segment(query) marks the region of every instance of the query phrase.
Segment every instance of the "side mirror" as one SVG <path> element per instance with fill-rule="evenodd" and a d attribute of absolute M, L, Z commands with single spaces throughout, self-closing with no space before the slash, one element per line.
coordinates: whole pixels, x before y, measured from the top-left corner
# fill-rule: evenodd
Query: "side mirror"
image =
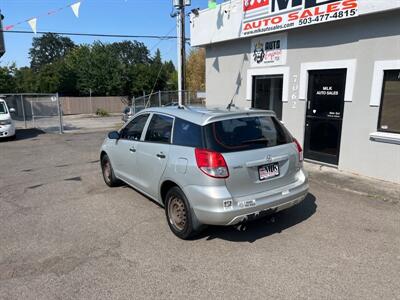
<path fill-rule="evenodd" d="M 108 138 L 112 140 L 118 140 L 120 138 L 120 134 L 116 131 L 113 131 L 108 133 Z"/>
<path fill-rule="evenodd" d="M 10 113 L 15 113 L 17 111 L 13 108 L 11 108 L 9 109 Z"/>

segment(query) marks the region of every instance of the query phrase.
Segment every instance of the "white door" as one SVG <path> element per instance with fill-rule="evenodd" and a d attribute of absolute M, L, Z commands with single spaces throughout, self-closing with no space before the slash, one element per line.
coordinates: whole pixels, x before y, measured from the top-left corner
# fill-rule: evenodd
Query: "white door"
<path fill-rule="evenodd" d="M 138 180 L 135 180 L 139 174 L 136 162 L 137 162 L 137 148 L 139 143 L 145 126 L 149 116 L 149 114 L 143 114 L 136 117 L 123 128 L 120 132 L 120 139 L 116 140 L 112 151 L 110 151 L 111 155 L 111 161 L 114 165 L 113 167 L 117 177 L 123 180 L 128 183 L 133 184 Z"/>
<path fill-rule="evenodd" d="M 144 141 L 138 144 L 137 152 L 137 166 L 140 171 L 140 178 L 136 178 L 138 179 L 137 185 L 145 192 L 154 198 L 158 198 L 158 189 L 160 181 L 167 164 L 171 142 L 173 123 L 174 119 L 169 116 L 158 114 L 153 114 L 152 118 L 148 126 Z"/>

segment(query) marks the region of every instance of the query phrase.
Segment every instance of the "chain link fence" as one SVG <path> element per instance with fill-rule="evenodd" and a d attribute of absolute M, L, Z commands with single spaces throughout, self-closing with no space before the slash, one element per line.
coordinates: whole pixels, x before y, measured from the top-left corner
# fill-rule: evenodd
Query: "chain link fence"
<path fill-rule="evenodd" d="M 9 108 L 14 108 L 15 112 L 12 116 L 17 128 L 35 128 L 43 130 L 43 131 L 63 133 L 62 110 L 58 95 L 56 94 L 4 94 L 0 96 L 5 100 Z"/>
<path fill-rule="evenodd" d="M 122 113 L 123 108 L 130 102 L 127 97 L 95 97 L 59 98 L 58 94 L 2 94 L 0 97 L 5 100 L 9 108 L 15 108 L 15 113 L 11 116 L 15 122 L 18 129 L 38 128 L 46 132 L 63 133 L 64 129 L 69 130 L 90 127 L 87 123 L 97 121 L 95 118 L 86 118 L 86 124 L 76 125 L 70 116 L 63 117 L 64 113 L 69 114 L 93 114 L 96 108 L 102 108 L 108 112 L 115 112 Z M 178 106 L 178 91 L 160 91 L 155 93 L 132 99 L 131 104 L 134 114 L 146 108 L 153 107 Z M 205 98 L 199 93 L 188 91 L 183 91 L 183 105 L 188 106 L 205 106 Z"/>
<path fill-rule="evenodd" d="M 135 98 L 132 101 L 132 106 L 135 114 L 136 113 L 146 108 L 152 107 L 156 107 L 177 106 L 178 104 L 178 91 L 161 91 Z M 199 96 L 198 92 L 187 91 L 183 91 L 183 105 L 188 106 L 205 106 L 205 98 Z"/>

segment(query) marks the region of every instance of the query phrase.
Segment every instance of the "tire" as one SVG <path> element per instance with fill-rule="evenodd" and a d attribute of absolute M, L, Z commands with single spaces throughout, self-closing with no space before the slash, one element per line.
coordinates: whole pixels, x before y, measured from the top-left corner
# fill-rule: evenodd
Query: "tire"
<path fill-rule="evenodd" d="M 120 185 L 121 184 L 120 180 L 117 179 L 113 170 L 110 159 L 109 158 L 107 155 L 104 155 L 101 159 L 101 165 L 103 178 L 106 184 L 110 187 L 116 187 Z"/>
<path fill-rule="evenodd" d="M 15 141 L 16 139 L 16 134 L 12 135 L 14 136 L 10 136 L 4 137 L 4 140 L 8 142 L 11 141 Z"/>
<path fill-rule="evenodd" d="M 173 187 L 167 192 L 165 200 L 165 211 L 168 225 L 173 233 L 179 238 L 184 240 L 188 240 L 194 236 L 198 233 L 201 226 L 198 222 L 194 214 L 186 197 L 183 192 L 178 186 Z"/>

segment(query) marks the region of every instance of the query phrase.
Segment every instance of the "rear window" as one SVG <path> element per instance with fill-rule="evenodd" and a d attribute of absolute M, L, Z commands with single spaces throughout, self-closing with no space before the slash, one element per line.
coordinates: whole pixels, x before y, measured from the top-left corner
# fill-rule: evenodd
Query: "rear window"
<path fill-rule="evenodd" d="M 203 148 L 202 137 L 202 133 L 201 126 L 178 118 L 175 119 L 173 138 L 173 145 L 192 147 L 197 148 Z"/>
<path fill-rule="evenodd" d="M 258 116 L 256 117 L 250 117 L 225 120 L 209 124 L 205 126 L 205 138 L 207 148 L 218 152 L 231 152 L 244 151 L 263 148 L 272 147 L 293 142 L 292 136 L 288 132 L 275 117 L 267 116 Z"/>

